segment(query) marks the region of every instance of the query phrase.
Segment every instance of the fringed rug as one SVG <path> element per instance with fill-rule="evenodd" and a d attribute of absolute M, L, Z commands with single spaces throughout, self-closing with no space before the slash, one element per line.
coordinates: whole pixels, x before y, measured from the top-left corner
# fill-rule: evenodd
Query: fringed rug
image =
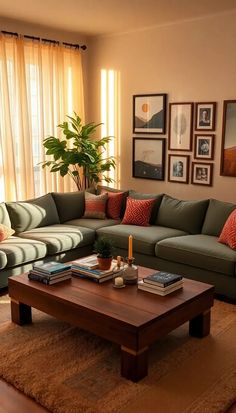
<path fill-rule="evenodd" d="M 136 384 L 120 377 L 120 350 L 117 346 L 33 309 L 33 324 L 22 327 L 10 323 L 10 309 L 8 296 L 0 297 L 0 376 L 53 413 L 154 413 L 223 413 L 236 401 L 236 305 L 216 301 L 212 313 L 212 322 L 211 335 L 203 339 L 188 337 L 188 324 L 183 325 L 151 347 L 149 357 L 149 376 Z"/>

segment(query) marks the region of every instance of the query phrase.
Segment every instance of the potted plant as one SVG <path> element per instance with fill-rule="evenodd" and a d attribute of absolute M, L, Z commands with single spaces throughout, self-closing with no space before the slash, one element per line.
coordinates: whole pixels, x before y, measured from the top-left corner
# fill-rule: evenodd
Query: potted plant
<path fill-rule="evenodd" d="M 100 270 L 107 270 L 110 268 L 112 260 L 113 245 L 111 240 L 107 238 L 103 237 L 101 237 L 96 240 L 94 245 L 94 249 L 97 254 L 98 265 Z"/>
<path fill-rule="evenodd" d="M 90 123 L 83 125 L 80 117 L 74 111 L 74 117 L 67 116 L 68 120 L 57 126 L 63 131 L 64 138 L 60 139 L 57 137 L 51 136 L 44 139 L 43 145 L 46 149 L 46 155 L 50 155 L 53 159 L 41 163 L 43 168 L 50 167 L 50 172 L 59 172 L 62 177 L 69 175 L 73 180 L 79 190 L 85 189 L 91 186 L 95 186 L 104 179 L 108 184 L 114 180 L 106 176 L 106 172 L 110 171 L 112 167 L 115 168 L 115 161 L 114 157 L 104 157 L 105 148 L 108 142 L 112 139 L 111 136 L 95 139 L 93 135 L 100 124 Z"/>

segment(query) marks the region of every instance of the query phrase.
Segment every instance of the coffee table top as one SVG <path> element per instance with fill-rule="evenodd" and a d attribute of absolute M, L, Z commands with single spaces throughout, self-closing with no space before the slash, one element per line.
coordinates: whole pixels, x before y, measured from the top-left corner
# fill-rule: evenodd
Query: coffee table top
<path fill-rule="evenodd" d="M 120 289 L 113 288 L 112 280 L 100 284 L 74 276 L 69 280 L 48 286 L 41 283 L 29 280 L 27 274 L 23 274 L 19 276 L 14 276 L 9 278 L 9 293 L 12 299 L 19 300 L 19 297 L 24 297 L 23 303 L 34 306 L 31 301 L 36 297 L 42 301 L 49 298 L 53 301 L 64 304 L 69 303 L 76 308 L 80 307 L 116 320 L 136 327 L 140 327 L 154 320 L 183 307 L 188 303 L 189 305 L 196 300 L 204 300 L 204 296 L 209 297 L 213 297 L 214 286 L 184 278 L 183 288 L 163 297 L 158 295 L 140 290 L 138 290 L 137 285 L 127 285 L 126 288 Z M 155 270 L 139 266 L 139 277 L 142 278 L 156 271 Z"/>

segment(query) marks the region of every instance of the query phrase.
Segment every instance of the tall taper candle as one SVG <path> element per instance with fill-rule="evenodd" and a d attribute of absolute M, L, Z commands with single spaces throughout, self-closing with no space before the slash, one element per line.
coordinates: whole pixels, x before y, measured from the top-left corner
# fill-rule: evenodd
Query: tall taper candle
<path fill-rule="evenodd" d="M 129 237 L 128 252 L 128 258 L 131 259 L 132 259 L 133 255 L 133 238 L 131 234 Z"/>

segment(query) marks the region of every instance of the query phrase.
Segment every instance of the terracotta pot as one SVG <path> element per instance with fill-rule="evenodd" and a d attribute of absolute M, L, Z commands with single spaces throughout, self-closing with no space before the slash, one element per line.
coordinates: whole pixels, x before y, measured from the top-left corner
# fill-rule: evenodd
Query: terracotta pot
<path fill-rule="evenodd" d="M 111 266 L 112 258 L 112 257 L 107 258 L 97 257 L 99 269 L 102 270 L 109 270 Z"/>

